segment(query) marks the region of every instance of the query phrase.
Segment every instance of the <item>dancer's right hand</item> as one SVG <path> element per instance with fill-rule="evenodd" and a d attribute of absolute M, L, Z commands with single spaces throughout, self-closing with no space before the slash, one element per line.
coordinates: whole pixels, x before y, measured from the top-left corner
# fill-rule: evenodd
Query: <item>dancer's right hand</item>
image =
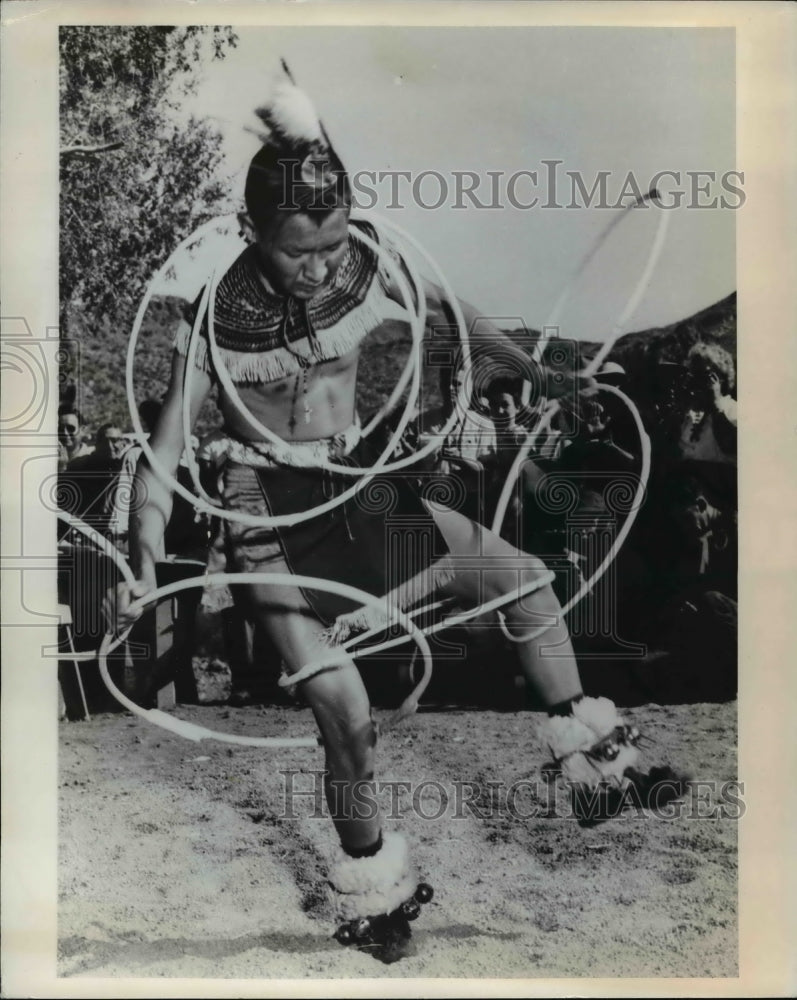
<path fill-rule="evenodd" d="M 140 617 L 142 612 L 142 608 L 131 608 L 135 601 L 143 597 L 156 588 L 155 580 L 140 580 L 131 585 L 124 581 L 109 589 L 103 602 L 103 612 L 107 628 L 113 632 L 118 633 L 129 627 Z"/>

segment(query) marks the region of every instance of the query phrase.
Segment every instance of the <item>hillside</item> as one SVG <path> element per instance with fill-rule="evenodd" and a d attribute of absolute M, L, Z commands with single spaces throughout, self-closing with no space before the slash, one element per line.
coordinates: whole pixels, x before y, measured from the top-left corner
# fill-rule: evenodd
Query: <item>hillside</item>
<path fill-rule="evenodd" d="M 735 358 L 736 354 L 736 292 L 691 316 L 666 326 L 650 328 L 626 334 L 619 338 L 608 358 L 626 368 L 630 380 L 641 378 L 649 371 L 649 367 L 660 362 L 683 363 L 690 348 L 699 340 L 715 341 L 722 344 Z M 577 342 L 582 365 L 593 357 L 601 346 L 600 342 L 584 340 Z M 540 336 L 540 331 L 516 329 L 507 332 L 518 343 L 526 347 Z"/>
<path fill-rule="evenodd" d="M 664 327 L 628 334 L 620 338 L 609 357 L 623 366 L 628 373 L 630 390 L 643 389 L 651 376 L 652 370 L 660 362 L 683 363 L 689 350 L 698 340 L 718 342 L 736 358 L 736 292 L 723 300 L 678 323 Z"/>

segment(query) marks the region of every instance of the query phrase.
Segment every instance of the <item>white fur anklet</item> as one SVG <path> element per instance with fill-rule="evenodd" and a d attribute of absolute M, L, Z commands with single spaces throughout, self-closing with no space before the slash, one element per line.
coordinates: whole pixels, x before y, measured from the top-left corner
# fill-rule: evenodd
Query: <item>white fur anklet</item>
<path fill-rule="evenodd" d="M 337 914 L 343 921 L 390 913 L 413 895 L 417 880 L 410 861 L 407 840 L 397 832 L 383 834 L 383 844 L 378 853 L 370 857 L 352 858 L 339 848 L 329 876 L 329 881 L 334 891 Z"/>
<path fill-rule="evenodd" d="M 620 784 L 627 768 L 635 766 L 640 755 L 635 743 L 639 737 L 637 732 L 622 721 L 613 702 L 606 698 L 584 698 L 575 703 L 570 716 L 554 716 L 548 719 L 548 739 L 556 764 L 560 765 L 564 777 L 570 782 L 593 786 L 605 780 Z"/>

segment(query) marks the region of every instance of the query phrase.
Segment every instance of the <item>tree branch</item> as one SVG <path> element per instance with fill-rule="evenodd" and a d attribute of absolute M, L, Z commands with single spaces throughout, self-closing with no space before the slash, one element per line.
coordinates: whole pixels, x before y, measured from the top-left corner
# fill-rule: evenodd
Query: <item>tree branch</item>
<path fill-rule="evenodd" d="M 92 146 L 80 145 L 74 145 L 61 148 L 59 154 L 61 158 L 67 158 L 71 156 L 82 155 L 93 155 L 121 148 L 124 145 L 122 141 L 115 142 Z"/>

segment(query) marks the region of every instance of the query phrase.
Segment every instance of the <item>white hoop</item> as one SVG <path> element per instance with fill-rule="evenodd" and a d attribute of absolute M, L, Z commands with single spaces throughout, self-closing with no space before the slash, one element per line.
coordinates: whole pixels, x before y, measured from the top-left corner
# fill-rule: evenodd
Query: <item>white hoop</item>
<path fill-rule="evenodd" d="M 631 413 L 638 431 L 642 453 L 642 465 L 639 475 L 639 481 L 632 506 L 607 555 L 589 580 L 585 581 L 575 595 L 563 606 L 561 614 L 566 615 L 587 594 L 591 591 L 615 559 L 638 515 L 646 490 L 651 468 L 651 444 L 637 407 L 627 395 L 615 387 L 599 383 L 599 390 L 607 392 L 618 397 L 624 402 Z M 533 436 L 531 434 L 520 449 L 506 480 L 513 486 L 520 467 L 527 457 L 533 442 Z M 528 642 L 548 629 L 546 627 L 526 638 Z M 502 524 L 505 513 L 497 509 L 493 529 L 500 513 Z M 553 407 L 558 407 L 554 402 Z"/>
<path fill-rule="evenodd" d="M 642 272 L 607 340 L 581 374 L 587 378 L 594 376 L 613 347 L 623 328 L 637 308 L 663 248 L 669 223 L 669 211 L 662 209 L 654 239 Z M 611 392 L 623 400 L 630 411 L 638 429 L 642 451 L 642 467 L 636 505 L 626 521 L 608 555 L 591 580 L 585 582 L 576 595 L 562 610 L 564 615 L 592 589 L 616 556 L 633 524 L 648 481 L 650 470 L 650 442 L 636 406 L 625 394 L 611 386 L 599 385 L 599 389 Z M 618 217 L 611 221 L 594 245 L 583 258 L 575 273 L 561 292 L 543 329 L 543 336 L 535 347 L 534 357 L 539 363 L 551 336 L 544 331 L 553 327 L 578 278 L 584 271 L 615 227 L 625 218 L 628 212 L 658 198 L 658 193 L 653 190 L 626 208 Z M 491 530 L 500 535 L 514 488 L 522 465 L 528 457 L 541 431 L 549 424 L 559 409 L 559 403 L 555 400 L 541 416 L 534 430 L 530 432 L 520 447 L 508 472 L 496 507 Z"/>
<path fill-rule="evenodd" d="M 406 468 L 430 454 L 438 444 L 435 438 L 412 455 L 392 463 L 386 462 L 390 452 L 409 422 L 411 404 L 417 396 L 420 384 L 420 364 L 413 367 L 414 397 L 409 400 L 401 421 L 389 444 L 374 466 L 367 469 L 358 469 L 321 461 L 317 466 L 360 477 L 355 486 L 310 511 L 273 517 L 247 514 L 243 512 L 226 510 L 218 505 L 202 489 L 205 499 L 190 493 L 158 460 L 145 437 L 135 400 L 133 369 L 135 350 L 146 310 L 156 285 L 168 269 L 175 254 L 195 241 L 208 229 L 231 217 L 218 217 L 180 243 L 150 282 L 135 319 L 127 356 L 126 387 L 132 423 L 141 440 L 142 448 L 153 470 L 167 485 L 199 510 L 248 526 L 270 527 L 291 526 L 335 508 L 349 499 L 377 474 Z M 213 271 L 208 301 L 208 340 L 211 353 L 222 383 L 227 379 L 225 390 L 229 392 L 231 400 L 245 418 L 264 434 L 290 447 L 256 420 L 242 404 L 217 354 L 212 321 L 217 269 Z M 388 268 L 393 271 L 408 310 L 412 314 L 410 294 L 403 276 L 385 251 L 363 234 L 356 233 L 357 237 L 366 242 L 379 254 L 383 254 Z M 454 298 L 451 305 L 457 315 L 464 354 L 468 355 L 467 330 L 457 302 Z M 458 415 L 454 410 L 437 437 L 444 437 L 454 426 Z M 421 333 L 416 315 L 414 326 L 414 341 L 420 350 Z M 446 294 L 452 293 L 437 265 L 427 253 L 423 251 L 445 283 Z M 189 461 L 189 469 L 199 487 L 196 467 Z M 418 282 L 419 300 L 421 288 L 411 263 L 409 267 L 414 281 Z M 191 338 L 196 335 L 200 320 L 196 317 Z M 185 407 L 188 403 L 183 399 L 183 423 L 185 435 Z M 425 315 L 425 303 L 420 316 Z"/>
<path fill-rule="evenodd" d="M 497 610 L 505 605 L 528 595 L 553 582 L 555 574 L 549 570 L 542 573 L 533 580 L 509 592 L 450 618 L 442 620 L 422 630 L 427 636 L 464 623 L 475 617 Z M 396 637 L 368 649 L 368 654 L 376 654 L 403 644 L 407 641 L 407 637 Z M 362 642 L 380 633 L 384 629 L 372 629 L 348 640 L 341 645 L 342 649 L 347 650 L 351 644 Z M 441 606 L 442 602 L 434 602 L 408 613 L 409 618 L 415 617 Z"/>
<path fill-rule="evenodd" d="M 152 591 L 131 604 L 130 611 L 134 612 L 153 602 L 199 585 L 250 584 L 285 585 L 325 591 L 376 609 L 385 616 L 390 624 L 400 624 L 415 642 L 424 659 L 424 673 L 419 683 L 393 716 L 381 727 L 383 732 L 417 709 L 418 701 L 429 683 L 432 669 L 431 651 L 423 632 L 397 607 L 389 605 L 383 600 L 352 586 L 324 579 L 288 573 L 253 572 L 249 573 L 223 573 L 177 581 Z M 221 733 L 175 718 L 157 710 L 141 708 L 118 689 L 110 677 L 107 666 L 107 655 L 111 648 L 111 633 L 103 638 L 97 657 L 100 671 L 107 688 L 120 703 L 136 715 L 189 739 L 198 740 L 210 738 L 239 745 L 259 747 L 316 747 L 320 742 L 317 737 L 279 738 L 273 737 L 247 737 Z M 337 666 L 331 653 L 323 668 L 333 668 Z M 359 655 L 371 654 L 370 648 Z M 351 657 L 359 654 L 344 651 Z"/>
<path fill-rule="evenodd" d="M 215 272 L 215 268 L 209 282 L 205 284 L 193 325 L 187 351 L 183 382 L 182 414 L 184 440 L 189 441 L 191 432 L 190 417 L 190 381 L 194 374 L 194 363 L 202 321 L 208 310 L 208 302 Z M 410 351 L 401 375 L 388 400 L 361 432 L 362 437 L 368 436 L 393 408 L 403 393 L 413 373 L 413 366 L 420 367 L 418 355 Z M 420 332 L 418 338 L 413 331 L 413 346 L 417 346 L 420 354 L 420 338 L 425 327 L 426 313 L 426 303 L 420 292 L 420 283 L 417 273 L 411 263 L 407 262 L 421 308 L 417 316 L 417 328 Z M 197 494 L 216 507 L 221 507 L 220 503 L 206 493 L 201 483 L 197 464 L 192 453 L 187 462 Z M 232 385 L 232 403 L 248 418 L 250 412 L 243 403 Z M 409 413 L 418 393 L 418 387 L 414 386 L 406 404 L 405 413 Z M 352 474 L 351 466 L 335 466 L 346 473 Z M 389 452 L 393 443 L 399 439 L 397 434 L 385 450 Z M 288 443 L 277 438 L 285 447 L 289 447 Z M 366 474 L 358 469 L 355 474 Z M 369 239 L 367 244 L 374 246 Z M 211 321 L 208 314 L 209 327 Z"/>
<path fill-rule="evenodd" d="M 126 381 L 132 419 L 152 467 L 170 483 L 176 491 L 198 509 L 249 525 L 272 526 L 295 524 L 345 501 L 379 472 L 396 471 L 410 466 L 429 454 L 455 425 L 457 418 L 456 407 L 438 435 L 418 452 L 389 465 L 385 460 L 408 423 L 410 407 L 406 407 L 397 431 L 376 464 L 367 470 L 353 470 L 349 467 L 326 463 L 332 470 L 359 476 L 355 486 L 330 502 L 303 514 L 285 515 L 280 518 L 267 518 L 219 509 L 212 501 L 209 507 L 207 502 L 183 489 L 176 479 L 164 470 L 145 440 L 135 404 L 132 380 L 132 361 L 136 342 L 145 310 L 152 295 L 152 287 L 169 265 L 170 259 L 161 269 L 151 283 L 139 308 L 128 352 L 127 377 Z M 605 390 L 613 392 L 626 402 L 637 424 L 643 449 L 643 464 L 635 507 L 629 515 L 610 552 L 591 579 L 584 584 L 579 592 L 563 609 L 564 615 L 592 588 L 614 559 L 632 526 L 650 472 L 650 444 L 635 405 L 623 393 L 608 386 L 601 386 Z M 620 319 L 612 331 L 613 335 L 585 371 L 585 375 L 591 375 L 612 347 L 622 327 L 636 307 L 663 245 L 666 229 L 667 213 L 663 212 L 658 232 L 645 269 Z M 500 532 L 512 487 L 519 471 L 545 421 L 550 421 L 558 408 L 555 402 L 541 417 L 534 432 L 530 433 L 517 455 L 503 488 L 492 529 Z M 439 622 L 425 631 L 430 635 L 502 606 L 550 582 L 552 575 L 544 575 L 524 588 L 517 588 L 508 594 L 447 620 Z M 441 270 L 431 256 L 408 234 L 390 222 L 391 228 L 428 259 L 449 299 L 456 319 L 466 361 L 470 358 L 468 333 L 460 306 Z M 419 346 L 418 329 L 418 315 L 411 310 L 409 292 L 404 278 L 383 249 L 361 233 L 355 235 L 372 247 L 378 255 L 384 254 L 388 269 L 392 270 L 408 311 L 414 317 L 413 328 L 414 345 Z M 214 300 L 218 269 L 214 269 L 207 301 L 208 313 L 208 341 L 211 355 L 216 366 L 221 382 L 228 375 L 218 356 L 213 327 Z M 247 420 L 265 437 L 286 444 L 256 420 L 242 404 L 229 378 L 229 387 L 225 386 L 233 403 Z M 619 220 L 614 220 L 583 261 L 574 279 L 582 272 Z M 367 650 L 370 655 L 407 641 L 407 636 L 380 644 Z M 535 349 L 535 359 L 540 360 L 549 339 L 547 335 L 539 341 Z M 345 649 L 355 642 L 359 643 L 377 633 L 373 630 L 349 641 L 340 648 Z M 191 244 L 204 229 L 215 223 L 210 223 L 181 243 L 177 249 Z M 416 397 L 420 366 L 417 362 L 413 369 L 414 387 Z M 567 287 L 554 308 L 554 316 L 564 302 L 569 289 Z M 460 402 L 466 402 L 467 392 L 464 383 L 460 388 Z M 421 299 L 421 287 L 416 275 L 411 271 L 412 278 Z M 196 317 L 191 340 L 196 336 L 201 319 Z M 222 574 L 216 578 L 236 577 L 240 580 L 241 574 Z M 184 387 L 184 409 L 187 405 L 187 378 Z M 412 612 L 416 616 L 429 609 L 430 605 Z M 183 427 L 187 445 L 186 416 L 184 411 Z M 407 615 L 406 620 L 422 637 L 422 631 L 418 631 Z M 198 477 L 193 466 L 189 465 L 198 485 Z M 298 578 L 291 575 L 290 582 L 312 578 Z M 415 708 L 421 692 L 415 691 Z M 423 684 L 424 689 L 429 679 L 426 671 Z M 646 195 L 637 205 L 647 200 L 653 195 Z M 326 589 L 316 580 L 317 589 Z M 394 391 L 389 402 L 399 395 Z M 383 409 L 385 414 L 390 411 L 387 404 Z M 373 429 L 373 420 L 368 426 L 369 431 Z M 322 581 L 329 587 L 332 581 Z M 409 362 L 404 371 L 409 370 Z"/>
<path fill-rule="evenodd" d="M 635 209 L 649 202 L 658 200 L 658 192 L 653 190 L 623 208 L 616 218 L 611 220 L 581 260 L 574 273 L 565 283 L 543 327 L 543 335 L 536 343 L 532 357 L 539 363 L 551 338 L 551 334 L 545 331 L 557 328 L 560 316 L 578 280 L 616 227 Z M 594 358 L 587 370 L 595 371 L 613 345 L 619 334 L 619 327 L 628 320 L 635 309 L 661 250 L 669 223 L 670 210 L 661 209 L 658 228 L 649 255 L 647 264 L 618 321 L 614 325 L 607 341 L 609 348 L 598 352 L 596 366 Z"/>
<path fill-rule="evenodd" d="M 201 483 L 198 464 L 190 446 L 191 433 L 190 406 L 190 382 L 193 372 L 194 362 L 199 340 L 198 335 L 208 298 L 209 288 L 204 286 L 200 302 L 194 321 L 186 355 L 186 361 L 183 376 L 182 417 L 184 445 L 184 452 L 187 464 L 197 495 L 214 507 L 221 507 L 221 502 L 208 494 Z"/>
<path fill-rule="evenodd" d="M 409 422 L 420 388 L 420 365 L 417 357 L 412 367 L 413 385 L 402 418 L 381 455 L 370 469 L 358 469 L 319 458 L 315 464 L 317 468 L 362 479 L 363 483 L 328 502 L 333 506 L 323 505 L 310 513 L 310 517 L 320 515 L 349 499 L 379 471 L 388 472 L 393 471 L 393 466 L 387 461 Z M 211 276 L 208 303 L 208 346 L 217 376 L 226 394 L 240 414 L 259 435 L 278 447 L 288 450 L 292 447 L 291 442 L 286 441 L 257 419 L 243 403 L 227 371 L 218 349 L 215 337 L 215 299 L 217 286 L 227 268 L 215 268 Z M 397 281 L 408 312 L 412 313 L 412 302 L 409 288 L 405 280 L 385 249 L 357 230 L 352 228 L 352 233 L 383 259 Z M 416 353 L 420 355 L 423 333 L 419 314 L 413 317 L 413 345 Z M 309 516 L 303 515 L 299 520 L 306 520 Z"/>
<path fill-rule="evenodd" d="M 417 399 L 420 388 L 420 355 L 426 311 L 425 301 L 420 295 L 421 288 L 417 273 L 411 263 L 407 261 L 413 282 L 418 290 L 421 312 L 413 317 L 413 340 L 417 355 L 412 371 L 413 386 L 401 419 L 383 453 L 369 469 L 360 469 L 319 459 L 315 464 L 317 468 L 364 479 L 366 483 L 376 474 L 393 472 L 409 467 L 431 454 L 438 444 L 434 439 L 411 455 L 393 462 L 386 462 L 411 418 L 411 409 Z M 216 268 L 211 278 L 208 305 L 208 344 L 217 375 L 232 403 L 255 431 L 279 447 L 290 448 L 291 444 L 262 424 L 243 404 L 218 352 L 214 330 L 215 292 L 218 282 Z M 352 233 L 383 259 L 395 278 L 408 312 L 412 315 L 410 292 L 404 277 L 385 249 L 355 228 Z M 465 355 L 469 357 L 468 333 L 459 305 L 454 296 L 451 302 L 457 321 Z M 455 411 L 436 437 L 443 438 L 454 426 L 458 416 Z M 303 515 L 291 523 L 296 523 L 325 512 L 332 507 L 321 505 L 308 515 Z M 328 503 L 336 506 L 357 492 L 353 488 Z M 373 419 L 367 426 L 369 434 L 374 425 Z M 446 295 L 451 292 L 446 281 Z M 443 281 L 442 271 L 437 270 Z"/>
<path fill-rule="evenodd" d="M 186 249 L 214 228 L 218 228 L 221 222 L 230 222 L 235 216 L 229 215 L 218 217 L 205 224 L 180 242 L 151 279 L 140 304 L 134 321 L 127 353 L 125 384 L 129 411 L 133 426 L 143 450 L 154 471 L 181 496 L 199 511 L 211 514 L 219 512 L 216 505 L 190 493 L 172 476 L 167 471 L 154 455 L 143 428 L 135 398 L 134 371 L 135 350 L 147 308 L 157 285 L 165 276 L 172 264 L 173 258 L 182 250 Z"/>

